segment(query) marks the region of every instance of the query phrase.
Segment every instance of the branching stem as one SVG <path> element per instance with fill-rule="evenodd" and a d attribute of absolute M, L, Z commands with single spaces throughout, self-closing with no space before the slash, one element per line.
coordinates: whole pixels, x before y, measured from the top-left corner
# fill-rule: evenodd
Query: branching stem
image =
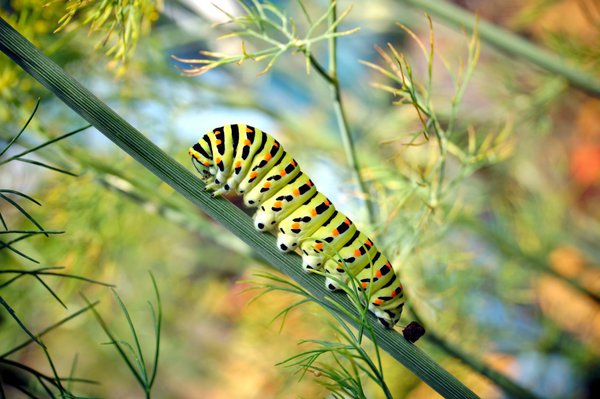
<path fill-rule="evenodd" d="M 368 223 L 373 224 L 375 220 L 375 216 L 372 202 L 365 182 L 361 174 L 360 168 L 353 140 L 351 136 L 350 130 L 341 94 L 340 84 L 337 74 L 337 37 L 335 34 L 337 31 L 337 16 L 335 0 L 331 0 L 331 12 L 329 16 L 329 21 L 330 25 L 333 29 L 332 34 L 328 40 L 329 64 L 328 72 L 327 74 L 321 66 L 311 57 L 310 62 L 316 69 L 319 74 L 325 78 L 329 84 L 332 98 L 333 106 L 336 117 L 337 124 L 341 134 L 344 150 L 355 179 L 358 185 L 367 209 Z M 319 69 L 315 66 L 319 65 Z"/>

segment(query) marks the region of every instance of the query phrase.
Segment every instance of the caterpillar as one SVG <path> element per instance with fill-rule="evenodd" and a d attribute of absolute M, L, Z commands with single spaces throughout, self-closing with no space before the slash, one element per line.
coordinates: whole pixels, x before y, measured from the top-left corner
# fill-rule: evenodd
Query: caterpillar
<path fill-rule="evenodd" d="M 277 248 L 284 252 L 295 251 L 301 253 L 303 269 L 307 271 L 325 270 L 326 286 L 331 291 L 340 289 L 342 283 L 348 284 L 352 275 L 359 282 L 358 288 L 367 291 L 369 300 L 368 308 L 385 328 L 392 328 L 400 318 L 404 303 L 403 288 L 389 260 L 381 253 L 367 236 L 358 230 L 354 223 L 334 206 L 325 195 L 319 192 L 312 181 L 300 168 L 291 155 L 286 152 L 274 137 L 256 128 L 243 124 L 233 124 L 216 128 L 206 133 L 189 150 L 192 162 L 207 190 L 212 191 L 214 196 L 232 192 L 243 197 L 244 206 L 258 208 L 253 217 L 255 229 L 264 232 L 271 232 L 277 236 Z"/>

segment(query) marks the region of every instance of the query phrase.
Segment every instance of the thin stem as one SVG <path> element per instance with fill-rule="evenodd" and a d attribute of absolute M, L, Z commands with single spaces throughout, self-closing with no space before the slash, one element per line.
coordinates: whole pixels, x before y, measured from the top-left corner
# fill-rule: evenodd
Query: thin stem
<path fill-rule="evenodd" d="M 364 198 L 363 199 L 367 208 L 368 223 L 373 224 L 375 220 L 375 214 L 368 190 L 365 182 L 361 174 L 355 148 L 342 99 L 339 81 L 337 74 L 337 36 L 334 34 L 338 31 L 336 22 L 337 16 L 335 0 L 331 0 L 331 12 L 329 15 L 329 23 L 332 28 L 332 35 L 328 38 L 329 61 L 329 72 L 324 74 L 322 70 L 317 69 L 321 76 L 325 76 L 329 84 L 332 98 L 333 106 L 336 117 L 337 124 L 341 134 L 344 150 L 355 179 Z M 311 58 L 311 64 L 315 65 L 314 59 Z"/>

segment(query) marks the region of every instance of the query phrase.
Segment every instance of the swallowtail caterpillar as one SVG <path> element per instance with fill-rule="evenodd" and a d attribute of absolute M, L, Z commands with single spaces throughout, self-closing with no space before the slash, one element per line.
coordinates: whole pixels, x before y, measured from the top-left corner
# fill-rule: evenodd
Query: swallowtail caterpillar
<path fill-rule="evenodd" d="M 319 192 L 309 177 L 303 173 L 297 163 L 272 136 L 256 128 L 242 124 L 234 124 L 212 129 L 188 150 L 193 163 L 206 185 L 206 189 L 212 191 L 214 196 L 232 192 L 243 197 L 245 206 L 258 208 L 254 216 L 254 225 L 258 231 L 271 232 L 277 236 L 277 247 L 282 251 L 301 251 L 304 270 L 325 270 L 327 288 L 334 291 L 340 288 L 340 281 L 348 282 L 351 274 L 360 284 L 359 288 L 370 291 L 368 309 L 373 312 L 384 327 L 391 328 L 399 321 L 404 303 L 404 298 L 402 286 L 391 264 L 366 235 L 359 231 L 352 221 L 336 209 L 326 196 Z"/>

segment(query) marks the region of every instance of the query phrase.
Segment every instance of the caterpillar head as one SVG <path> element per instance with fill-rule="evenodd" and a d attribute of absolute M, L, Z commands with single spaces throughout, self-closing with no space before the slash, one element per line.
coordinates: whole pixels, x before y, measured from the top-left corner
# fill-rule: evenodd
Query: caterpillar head
<path fill-rule="evenodd" d="M 193 165 L 200 175 L 201 180 L 205 182 L 210 181 L 212 177 L 216 174 L 216 169 L 211 159 L 205 158 L 196 148 L 200 144 L 196 144 L 188 150 L 191 157 Z"/>

